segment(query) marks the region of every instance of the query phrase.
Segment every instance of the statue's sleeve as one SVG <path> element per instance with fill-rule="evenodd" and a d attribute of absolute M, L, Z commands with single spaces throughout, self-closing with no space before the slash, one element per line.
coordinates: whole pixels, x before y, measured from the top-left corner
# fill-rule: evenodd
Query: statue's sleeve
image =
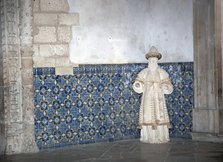
<path fill-rule="evenodd" d="M 143 70 L 138 74 L 136 79 L 134 83 L 133 84 L 133 88 L 136 93 L 142 93 L 144 88 L 144 83 L 147 70 L 145 69 Z"/>
<path fill-rule="evenodd" d="M 161 81 L 161 86 L 164 94 L 171 94 L 173 91 L 173 86 L 170 78 L 168 73 L 164 70 L 163 69 L 159 69 Z"/>

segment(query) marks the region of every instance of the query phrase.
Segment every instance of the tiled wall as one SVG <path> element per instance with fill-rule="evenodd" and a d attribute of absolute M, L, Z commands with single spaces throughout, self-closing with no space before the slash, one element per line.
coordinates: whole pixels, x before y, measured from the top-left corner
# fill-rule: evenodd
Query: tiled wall
<path fill-rule="evenodd" d="M 138 72 L 146 67 L 148 64 L 126 64 L 122 65 L 85 65 L 74 69 L 74 75 L 56 76 L 54 68 L 34 68 L 34 82 L 35 94 L 34 98 L 35 110 L 35 124 L 36 140 L 37 144 L 40 149 L 50 147 L 54 147 L 72 144 L 89 143 L 103 141 L 110 141 L 131 138 L 138 138 L 140 130 L 137 128 L 138 118 L 138 113 L 141 95 L 136 94 L 132 88 L 132 84 Z M 174 85 L 174 92 L 170 95 L 166 96 L 168 109 L 172 126 L 170 133 L 171 137 L 176 137 L 191 138 L 192 121 L 193 95 L 193 63 L 164 63 L 159 65 L 169 73 Z"/>

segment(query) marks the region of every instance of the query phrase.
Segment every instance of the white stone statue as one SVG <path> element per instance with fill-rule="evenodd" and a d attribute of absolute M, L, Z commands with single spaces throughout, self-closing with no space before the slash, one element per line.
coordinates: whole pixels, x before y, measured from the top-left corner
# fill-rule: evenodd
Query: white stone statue
<path fill-rule="evenodd" d="M 162 56 L 155 47 L 151 47 L 151 48 L 148 54 L 146 54 L 146 58 L 149 62 L 148 67 L 142 70 L 138 75 L 133 85 L 134 91 L 138 93 L 143 93 L 140 107 L 139 116 L 139 126 L 141 130 L 141 134 L 140 141 L 144 143 L 165 143 L 169 141 L 169 132 L 170 124 L 164 94 L 171 94 L 173 91 L 173 86 L 167 72 L 158 66 L 158 61 Z"/>

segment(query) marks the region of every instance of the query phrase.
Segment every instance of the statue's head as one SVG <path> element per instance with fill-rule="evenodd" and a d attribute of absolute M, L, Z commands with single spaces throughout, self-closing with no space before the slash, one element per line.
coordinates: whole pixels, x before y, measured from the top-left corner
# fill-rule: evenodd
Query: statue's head
<path fill-rule="evenodd" d="M 145 56 L 149 63 L 149 65 L 148 65 L 151 70 L 156 70 L 158 66 L 158 60 L 161 59 L 162 55 L 160 54 L 156 48 L 157 47 L 152 46 L 150 49 L 150 50 Z"/>
<path fill-rule="evenodd" d="M 157 60 L 161 59 L 162 57 L 162 56 L 158 51 L 156 47 L 152 46 L 150 49 L 150 50 L 145 56 L 148 61 L 150 58 L 157 58 Z"/>

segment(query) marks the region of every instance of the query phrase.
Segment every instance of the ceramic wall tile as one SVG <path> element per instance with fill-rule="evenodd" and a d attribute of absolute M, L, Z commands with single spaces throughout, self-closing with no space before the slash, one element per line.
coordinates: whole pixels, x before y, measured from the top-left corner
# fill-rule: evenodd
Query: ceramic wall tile
<path fill-rule="evenodd" d="M 73 71 L 74 75 L 68 75 L 56 76 L 54 68 L 34 68 L 34 83 L 35 94 L 34 98 L 35 110 L 35 124 L 36 140 L 37 144 L 40 149 L 51 147 L 58 147 L 66 145 L 88 143 L 104 141 L 110 141 L 133 138 L 138 138 L 141 131 L 137 128 L 138 118 L 138 113 L 140 104 L 141 96 L 133 91 L 132 84 L 138 73 L 148 65 L 146 64 L 126 64 L 124 65 L 84 65 L 79 67 L 75 67 Z M 164 63 L 159 65 L 170 74 L 174 87 L 174 92 L 170 95 L 166 96 L 168 110 L 172 127 L 170 130 L 170 137 L 176 137 L 191 138 L 192 122 L 193 94 L 193 63 Z"/>

